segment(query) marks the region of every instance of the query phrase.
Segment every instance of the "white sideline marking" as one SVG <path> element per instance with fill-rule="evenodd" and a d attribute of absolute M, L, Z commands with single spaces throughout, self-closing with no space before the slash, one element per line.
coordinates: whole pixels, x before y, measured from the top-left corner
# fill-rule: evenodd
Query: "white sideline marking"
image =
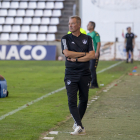
<path fill-rule="evenodd" d="M 38 98 L 30 102 L 29 102 L 26 104 L 20 107 L 19 108 L 12 111 L 0 117 L 0 120 L 4 119 L 4 118 L 17 112 L 29 106 L 30 105 L 34 104 L 34 103 L 39 101 L 43 99 L 44 98 L 45 98 L 51 95 L 56 93 L 65 89 L 65 87 L 58 89 L 49 93 Z"/>
<path fill-rule="evenodd" d="M 96 73 L 98 74 L 103 72 L 116 66 L 122 63 L 124 61 L 120 61 L 122 62 L 119 62 L 108 67 Z"/>
<path fill-rule="evenodd" d="M 49 140 L 53 140 L 55 138 L 53 137 L 45 137 L 42 139 Z"/>
<path fill-rule="evenodd" d="M 0 116 L 0 120 L 2 120 L 6 117 L 10 115 L 12 115 L 17 112 L 25 108 L 30 105 L 34 104 L 34 103 L 39 101 L 42 100 L 42 99 L 47 97 L 51 95 L 56 93 L 65 89 L 65 87 L 63 87 L 61 88 L 51 92 L 36 99 L 30 102 L 29 102 L 26 104 L 20 107 L 19 108 L 12 111 L 4 115 Z M 101 73 L 116 66 L 122 63 L 124 61 L 120 61 L 122 62 L 119 62 L 108 67 L 102 70 L 97 72 L 97 74 Z"/>
<path fill-rule="evenodd" d="M 113 86 L 114 88 L 115 84 L 117 84 L 121 82 L 121 80 L 119 80 L 112 83 L 112 84 L 105 88 L 107 89 L 102 91 L 104 92 L 108 92 L 106 91 L 110 90 Z"/>
<path fill-rule="evenodd" d="M 49 134 L 53 134 L 57 135 L 58 133 L 58 131 L 50 131 Z"/>

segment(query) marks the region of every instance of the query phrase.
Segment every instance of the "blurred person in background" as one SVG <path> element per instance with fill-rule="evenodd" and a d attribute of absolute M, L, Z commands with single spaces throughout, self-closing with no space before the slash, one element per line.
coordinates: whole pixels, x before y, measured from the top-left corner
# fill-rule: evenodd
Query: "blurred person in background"
<path fill-rule="evenodd" d="M 124 45 L 126 49 L 127 55 L 126 63 L 128 63 L 129 56 L 129 52 L 131 52 L 131 63 L 133 63 L 133 52 L 135 44 L 135 38 L 138 37 L 131 32 L 131 27 L 128 27 L 127 30 L 127 32 L 125 36 L 125 40 L 124 44 L 126 45 Z"/>
<path fill-rule="evenodd" d="M 86 35 L 92 36 L 90 37 L 92 38 L 95 50 L 95 59 L 90 60 L 90 68 L 92 79 L 91 83 L 90 88 L 99 88 L 97 81 L 97 76 L 96 71 L 99 59 L 100 53 L 100 45 L 101 47 L 100 39 L 100 35 L 94 30 L 96 25 L 95 22 L 91 21 L 90 21 L 87 26 L 87 30 L 90 32 Z"/>

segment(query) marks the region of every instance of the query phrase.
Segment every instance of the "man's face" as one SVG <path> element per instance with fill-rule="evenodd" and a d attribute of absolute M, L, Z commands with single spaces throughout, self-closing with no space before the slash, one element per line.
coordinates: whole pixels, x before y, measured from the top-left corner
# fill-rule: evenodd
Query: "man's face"
<path fill-rule="evenodd" d="M 87 26 L 87 30 L 89 30 L 93 29 L 93 27 L 91 23 L 89 22 Z"/>
<path fill-rule="evenodd" d="M 126 30 L 129 32 L 131 32 L 131 27 L 130 27 Z"/>
<path fill-rule="evenodd" d="M 69 30 L 70 32 L 74 32 L 78 30 L 80 31 L 80 28 L 81 24 L 79 22 L 78 24 L 76 18 L 73 18 L 69 20 Z"/>

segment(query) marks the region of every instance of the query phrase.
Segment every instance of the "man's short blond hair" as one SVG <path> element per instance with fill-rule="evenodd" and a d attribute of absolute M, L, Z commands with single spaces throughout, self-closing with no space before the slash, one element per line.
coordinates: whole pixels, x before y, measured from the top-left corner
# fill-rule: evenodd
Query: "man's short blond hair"
<path fill-rule="evenodd" d="M 74 18 L 78 21 L 76 22 L 81 24 L 81 18 L 79 16 L 75 15 L 76 16 L 70 16 L 69 19 L 72 19 Z"/>

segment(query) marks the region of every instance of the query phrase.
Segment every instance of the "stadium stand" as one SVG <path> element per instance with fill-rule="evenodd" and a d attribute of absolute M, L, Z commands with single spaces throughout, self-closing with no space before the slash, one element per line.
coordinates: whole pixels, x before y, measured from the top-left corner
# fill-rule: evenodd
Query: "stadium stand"
<path fill-rule="evenodd" d="M 76 0 L 1 0 L 0 5 L 0 41 L 53 41 L 56 39 L 60 39 L 63 35 L 67 33 L 68 29 L 68 17 L 72 15 L 73 15 L 73 6 L 75 2 L 76 4 Z"/>

